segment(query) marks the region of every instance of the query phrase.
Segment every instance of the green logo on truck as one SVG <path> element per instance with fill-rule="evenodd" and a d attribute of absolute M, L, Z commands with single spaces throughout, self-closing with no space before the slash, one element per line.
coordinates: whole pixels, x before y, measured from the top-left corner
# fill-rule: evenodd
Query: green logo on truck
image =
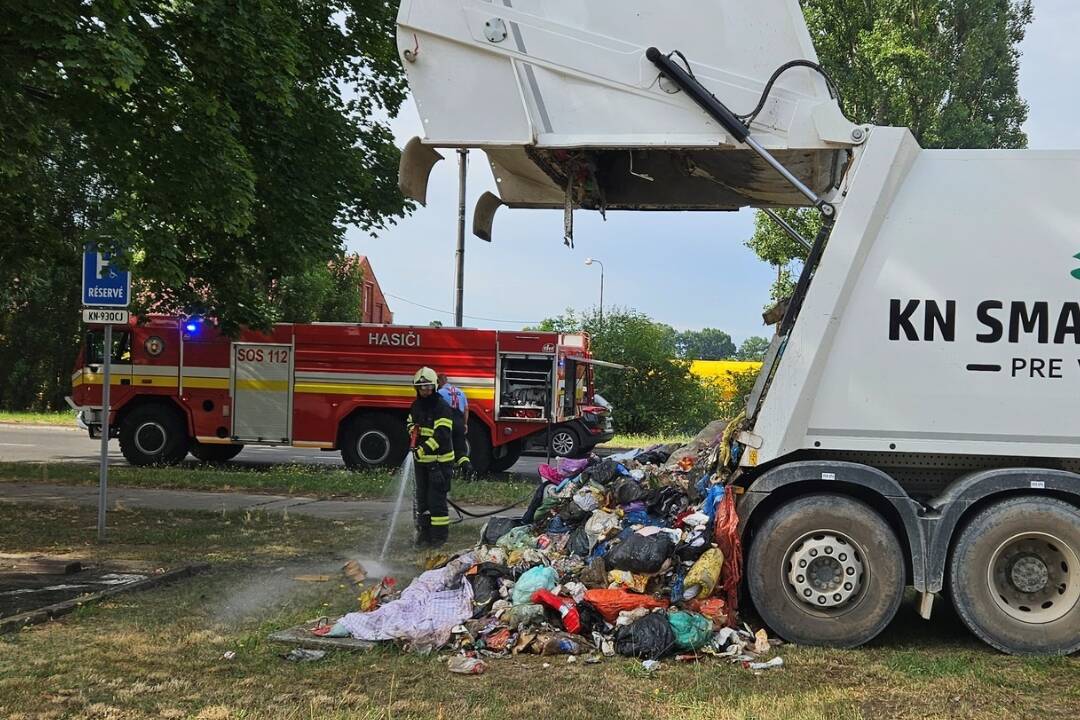
<path fill-rule="evenodd" d="M 1072 277 L 1076 278 L 1076 279 L 1080 280 L 1080 268 L 1076 268 L 1071 273 Z M 1080 253 L 1073 256 L 1074 258 L 1080 260 Z"/>

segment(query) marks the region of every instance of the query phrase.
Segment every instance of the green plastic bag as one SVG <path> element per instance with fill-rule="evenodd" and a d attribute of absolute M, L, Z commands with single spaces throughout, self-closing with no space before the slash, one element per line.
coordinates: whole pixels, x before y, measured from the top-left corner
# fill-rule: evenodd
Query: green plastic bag
<path fill-rule="evenodd" d="M 522 550 L 536 548 L 537 542 L 536 538 L 532 533 L 531 528 L 527 526 L 520 526 L 512 529 L 497 540 L 496 545 L 509 553 L 518 550 Z"/>
<path fill-rule="evenodd" d="M 681 611 L 669 613 L 668 620 L 675 636 L 676 646 L 682 650 L 696 650 L 706 645 L 710 640 L 713 634 L 712 620 L 704 616 L 696 613 Z"/>
<path fill-rule="evenodd" d="M 519 605 L 531 603 L 532 596 L 535 591 L 541 589 L 553 590 L 558 581 L 558 576 L 554 569 L 546 566 L 538 566 L 530 569 L 521 575 L 514 586 L 512 593 L 512 599 L 513 605 Z"/>

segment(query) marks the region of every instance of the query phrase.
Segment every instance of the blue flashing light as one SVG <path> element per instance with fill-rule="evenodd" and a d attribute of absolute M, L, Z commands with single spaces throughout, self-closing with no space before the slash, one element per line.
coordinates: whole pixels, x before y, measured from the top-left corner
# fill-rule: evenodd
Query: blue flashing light
<path fill-rule="evenodd" d="M 187 333 L 191 334 L 195 334 L 199 329 L 199 320 L 196 318 L 191 318 L 185 323 L 184 328 Z"/>

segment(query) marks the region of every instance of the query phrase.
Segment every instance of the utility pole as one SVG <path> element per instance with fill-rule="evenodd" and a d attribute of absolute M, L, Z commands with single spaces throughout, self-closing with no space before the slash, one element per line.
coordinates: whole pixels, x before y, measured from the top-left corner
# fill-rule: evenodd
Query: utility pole
<path fill-rule="evenodd" d="M 463 327 L 463 307 L 465 244 L 466 196 L 466 182 L 468 150 L 460 147 L 457 151 L 459 160 L 459 196 L 455 285 L 455 327 Z"/>

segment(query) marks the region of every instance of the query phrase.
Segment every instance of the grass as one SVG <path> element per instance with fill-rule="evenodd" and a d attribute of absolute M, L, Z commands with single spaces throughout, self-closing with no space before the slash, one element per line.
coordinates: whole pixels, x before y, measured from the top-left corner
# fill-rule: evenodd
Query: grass
<path fill-rule="evenodd" d="M 5 423 L 75 427 L 75 417 L 74 412 L 70 410 L 39 412 L 15 411 L 6 411 L 0 410 L 0 423 Z"/>
<path fill-rule="evenodd" d="M 373 527 L 294 518 L 127 511 L 113 515 L 112 540 L 105 546 L 92 545 L 93 511 L 79 509 L 0 506 L 0 544 L 9 552 L 48 552 L 159 563 L 186 557 L 214 562 L 212 572 L 171 586 L 115 598 L 57 621 L 0 638 L 0 718 L 33 718 L 342 718 L 644 718 L 660 720 L 813 720 L 839 718 L 1075 718 L 1080 699 L 1080 659 L 1018 659 L 997 654 L 968 636 L 946 607 L 927 625 L 908 606 L 881 638 L 858 650 L 782 647 L 785 667 L 756 676 L 736 666 L 711 662 L 683 665 L 667 659 L 656 673 L 646 674 L 635 660 L 613 659 L 594 666 L 531 656 L 491 661 L 486 675 L 466 677 L 449 674 L 440 659 L 409 656 L 387 647 L 365 655 L 334 653 L 318 663 L 292 664 L 279 658 L 282 648 L 265 642 L 268 632 L 321 615 L 334 615 L 354 608 L 355 593 L 338 582 L 300 583 L 290 577 L 339 565 L 341 558 L 371 543 Z M 476 529 L 454 528 L 457 543 L 469 543 Z M 222 659 L 226 650 L 237 653 L 233 661 Z"/>
<path fill-rule="evenodd" d="M 131 487 L 222 491 L 240 491 L 372 499 L 385 499 L 393 494 L 397 482 L 392 472 L 384 470 L 358 472 L 312 465 L 285 465 L 254 468 L 237 465 L 214 467 L 192 463 L 171 467 L 110 466 L 110 484 Z M 0 463 L 0 481 L 38 482 L 85 485 L 98 483 L 98 465 L 69 463 Z M 468 482 L 455 482 L 451 496 L 458 502 L 477 504 L 504 504 L 520 499 L 534 489 L 534 484 L 505 480 L 479 480 Z"/>
<path fill-rule="evenodd" d="M 687 443 L 693 436 L 689 434 L 617 434 L 604 445 L 616 448 L 645 448 L 655 445 L 669 444 L 673 443 L 683 445 Z"/>

